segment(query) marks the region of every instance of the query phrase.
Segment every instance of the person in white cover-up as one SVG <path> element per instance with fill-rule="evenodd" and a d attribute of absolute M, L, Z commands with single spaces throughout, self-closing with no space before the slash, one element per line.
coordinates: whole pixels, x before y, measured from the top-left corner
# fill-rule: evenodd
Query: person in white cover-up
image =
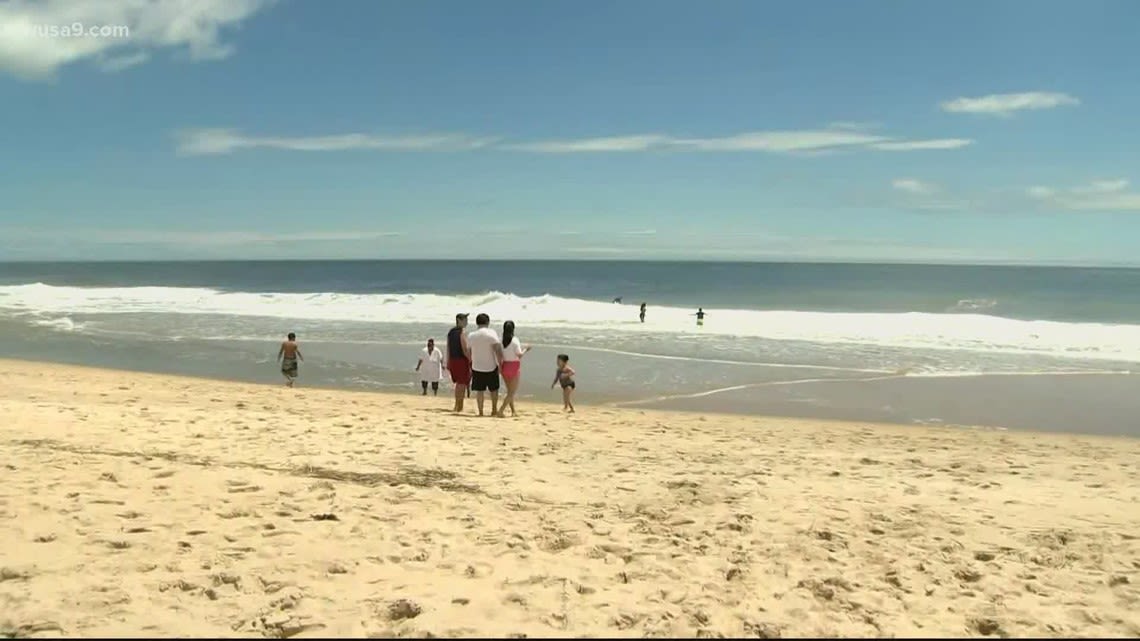
<path fill-rule="evenodd" d="M 439 348 L 435 347 L 434 340 L 429 338 L 426 347 L 422 349 L 416 368 L 420 375 L 422 393 L 426 396 L 429 382 L 433 391 L 433 395 L 437 395 L 444 365 L 444 357 L 442 352 Z"/>

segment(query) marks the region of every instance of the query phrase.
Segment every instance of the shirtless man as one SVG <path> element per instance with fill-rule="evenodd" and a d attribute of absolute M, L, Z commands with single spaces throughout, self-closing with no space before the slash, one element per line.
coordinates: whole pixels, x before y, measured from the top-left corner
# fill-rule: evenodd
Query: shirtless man
<path fill-rule="evenodd" d="M 287 337 L 287 340 L 282 343 L 277 357 L 281 362 L 281 371 L 286 380 L 286 385 L 293 388 L 294 382 L 298 375 L 298 360 L 302 361 L 304 360 L 297 343 L 295 333 L 290 332 Z"/>

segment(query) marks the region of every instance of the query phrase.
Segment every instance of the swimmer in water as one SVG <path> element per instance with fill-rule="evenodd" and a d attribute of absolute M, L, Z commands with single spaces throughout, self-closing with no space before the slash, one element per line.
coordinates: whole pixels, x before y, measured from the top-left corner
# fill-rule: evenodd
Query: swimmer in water
<path fill-rule="evenodd" d="M 705 318 L 705 312 L 703 312 L 703 308 L 699 308 L 697 313 L 695 314 L 697 321 L 697 326 L 703 326 L 704 316 Z"/>

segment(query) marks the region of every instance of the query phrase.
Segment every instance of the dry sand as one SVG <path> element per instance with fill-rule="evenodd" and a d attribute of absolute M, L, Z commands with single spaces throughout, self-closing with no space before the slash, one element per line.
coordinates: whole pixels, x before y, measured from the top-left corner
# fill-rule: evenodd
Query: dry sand
<path fill-rule="evenodd" d="M 831 423 L 581 407 L 577 416 L 562 415 L 557 406 L 522 406 L 525 418 L 501 420 L 447 415 L 449 399 L 261 386 L 8 361 L 0 363 L 0 634 L 94 636 L 428 636 L 900 636 L 1138 636 L 1140 627 L 1140 441 L 1064 435 Z"/>

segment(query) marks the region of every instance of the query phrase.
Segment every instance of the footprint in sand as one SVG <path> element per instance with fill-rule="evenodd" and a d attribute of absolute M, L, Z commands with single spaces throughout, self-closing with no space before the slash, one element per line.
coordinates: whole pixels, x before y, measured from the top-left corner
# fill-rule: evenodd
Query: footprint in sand
<path fill-rule="evenodd" d="M 218 513 L 218 516 L 223 519 L 227 519 L 246 518 L 255 516 L 251 511 L 242 509 L 235 508 L 225 512 Z"/>
<path fill-rule="evenodd" d="M 31 578 L 32 574 L 30 570 L 8 567 L 0 567 L 0 582 L 10 581 L 25 580 Z"/>
<path fill-rule="evenodd" d="M 262 488 L 256 485 L 250 485 L 246 486 L 231 487 L 227 489 L 228 493 L 251 493 L 260 491 Z"/>
<path fill-rule="evenodd" d="M 219 588 L 225 586 L 232 586 L 235 591 L 241 591 L 242 578 L 238 575 L 226 572 L 222 572 L 211 575 L 210 578 L 215 588 Z"/>
<path fill-rule="evenodd" d="M 468 578 L 481 578 L 491 576 L 494 572 L 494 566 L 487 563 L 477 563 L 479 562 L 467 565 L 464 571 L 464 576 Z"/>
<path fill-rule="evenodd" d="M 41 633 L 50 632 L 54 632 L 59 633 L 59 636 L 65 636 L 63 628 L 57 623 L 48 621 L 40 622 L 17 624 L 6 621 L 0 625 L 0 638 L 26 638 L 35 636 Z"/>
<path fill-rule="evenodd" d="M 422 607 L 416 603 L 406 599 L 399 599 L 388 604 L 384 613 L 389 621 L 397 621 L 411 619 L 419 616 L 422 612 Z"/>
<path fill-rule="evenodd" d="M 996 619 L 985 617 L 987 618 L 973 618 L 968 621 L 968 626 L 971 631 L 983 636 L 990 636 L 995 635 L 1003 637 L 1007 636 L 1000 622 Z"/>

